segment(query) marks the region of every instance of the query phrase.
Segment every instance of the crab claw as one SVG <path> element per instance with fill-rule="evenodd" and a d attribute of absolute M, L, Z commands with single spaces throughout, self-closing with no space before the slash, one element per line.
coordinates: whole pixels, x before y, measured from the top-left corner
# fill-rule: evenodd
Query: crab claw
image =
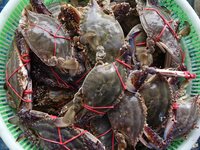
<path fill-rule="evenodd" d="M 99 44 L 98 40 L 99 42 L 99 40 L 96 34 L 97 33 L 92 32 L 88 32 L 79 37 L 75 37 L 74 40 L 81 43 L 85 45 L 85 44 L 89 44 L 92 49 L 95 50 L 96 48 Z"/>
<path fill-rule="evenodd" d="M 195 126 L 196 125 L 199 118 L 200 110 L 199 112 L 200 96 L 198 95 L 192 98 L 188 96 L 183 96 L 179 98 L 179 100 L 177 100 L 177 105 L 173 115 L 168 121 L 165 128 L 164 137 L 166 139 L 172 139 L 184 136 L 188 134 Z M 183 97 L 183 100 L 182 98 Z"/>
<path fill-rule="evenodd" d="M 189 34 L 191 30 L 189 22 L 185 21 L 184 23 L 185 27 L 181 30 L 180 31 L 178 34 L 178 38 L 181 39 L 181 37 L 183 37 L 189 35 Z"/>
<path fill-rule="evenodd" d="M 56 119 L 55 118 L 54 124 L 58 127 L 66 127 L 73 124 L 75 121 L 74 120 L 76 112 L 75 113 L 74 106 L 71 106 L 65 114 L 64 117 L 60 117 Z"/>
<path fill-rule="evenodd" d="M 47 8 L 42 1 L 43 0 L 30 0 L 30 2 L 33 8 L 34 8 L 34 12 L 35 11 L 38 13 L 49 15 L 53 14 L 47 9 Z"/>
<path fill-rule="evenodd" d="M 147 68 L 147 71 L 157 73 L 159 73 L 165 76 L 172 77 L 182 77 L 186 79 L 194 79 L 196 78 L 196 74 L 193 74 L 188 71 L 175 71 L 167 69 L 159 69 L 151 67 Z"/>

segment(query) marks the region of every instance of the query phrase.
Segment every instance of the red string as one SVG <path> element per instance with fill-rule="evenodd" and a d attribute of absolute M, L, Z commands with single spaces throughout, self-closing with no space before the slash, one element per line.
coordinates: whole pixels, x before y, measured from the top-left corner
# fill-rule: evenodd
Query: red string
<path fill-rule="evenodd" d="M 120 74 L 118 69 L 115 64 L 114 62 L 113 65 L 119 78 L 121 83 L 124 90 L 128 89 L 127 88 L 124 82 L 123 81 L 123 80 Z"/>
<path fill-rule="evenodd" d="M 172 28 L 170 24 L 174 21 L 173 20 L 167 21 L 164 17 L 157 9 L 153 8 L 145 8 L 145 10 L 149 10 L 154 11 L 160 16 L 163 21 L 165 25 L 162 30 L 158 37 L 157 36 L 156 41 L 160 41 L 160 39 L 164 32 L 166 28 L 167 26 L 171 32 L 176 39 L 178 40 L 178 37 L 176 33 Z M 185 55 L 181 47 L 179 46 L 180 51 L 182 59 L 182 63 L 184 63 L 185 59 Z"/>
<path fill-rule="evenodd" d="M 84 134 L 88 132 L 89 131 L 84 130 L 77 135 L 69 139 L 64 142 L 62 142 L 62 136 L 60 128 L 58 128 L 58 130 L 59 142 L 57 141 L 51 140 L 43 137 L 39 135 L 38 136 L 43 140 L 48 142 L 57 144 L 62 145 L 65 149 L 70 150 L 67 146 L 64 146 L 67 144 L 76 139 Z"/>
<path fill-rule="evenodd" d="M 140 42 L 135 44 L 137 45 L 135 46 L 145 46 L 146 44 L 146 42 Z"/>
<path fill-rule="evenodd" d="M 53 74 L 56 79 L 58 84 L 63 83 L 64 84 L 66 88 L 70 88 L 75 89 L 74 87 L 68 84 L 63 80 L 62 79 L 54 70 L 51 66 L 50 68 Z"/>
<path fill-rule="evenodd" d="M 56 128 L 58 129 L 59 140 L 61 145 L 63 142 L 62 141 L 62 137 L 61 133 L 60 128 Z"/>
<path fill-rule="evenodd" d="M 128 68 L 128 69 L 132 69 L 132 67 L 128 64 L 121 60 L 117 58 L 116 61 L 121 64 Z"/>
<path fill-rule="evenodd" d="M 112 109 L 115 107 L 113 106 L 95 106 L 97 107 L 90 106 L 86 104 L 83 104 L 83 107 L 88 110 L 100 115 L 104 115 L 106 113 L 104 112 L 98 111 L 98 109 Z M 97 109 L 97 110 L 96 111 L 96 109 Z"/>
<path fill-rule="evenodd" d="M 112 150 L 114 150 L 114 132 L 112 132 Z"/>
<path fill-rule="evenodd" d="M 83 76 L 78 79 L 75 83 L 76 84 L 80 83 L 88 74 L 93 68 L 90 69 L 90 70 L 86 72 Z"/>
<path fill-rule="evenodd" d="M 14 71 L 10 76 L 11 77 L 8 77 L 8 73 L 6 70 L 6 82 L 7 84 L 15 94 L 15 95 L 23 101 L 29 103 L 33 102 L 31 101 L 33 100 L 27 99 L 22 98 L 16 90 L 15 88 L 14 90 L 14 88 L 10 83 L 9 81 L 21 68 L 26 66 L 26 64 L 27 66 L 30 61 L 27 61 L 26 63 L 21 66 L 20 66 L 15 70 Z M 23 94 L 29 94 L 27 92 L 29 92 L 25 90 L 24 92 L 26 93 Z M 6 68 L 8 68 L 7 64 L 8 65 L 7 63 Z"/>
<path fill-rule="evenodd" d="M 30 26 L 33 26 L 41 29 L 46 32 L 50 35 L 54 37 L 55 38 L 59 38 L 64 39 L 70 41 L 72 39 L 70 37 L 66 37 L 62 36 L 54 35 L 56 33 L 51 33 L 51 32 L 35 24 L 30 24 Z M 59 27 L 60 27 L 60 26 L 59 25 Z"/>
<path fill-rule="evenodd" d="M 183 71 L 185 75 L 185 78 L 188 79 L 195 79 L 196 78 L 196 74 L 193 74 L 188 71 Z"/>
<path fill-rule="evenodd" d="M 171 19 L 170 21 L 167 21 L 157 9 L 153 8 L 145 8 L 145 10 L 149 10 L 154 11 L 160 16 L 163 21 L 165 25 L 167 25 L 169 29 L 172 33 L 177 40 L 178 38 L 178 37 L 174 30 L 172 28 L 170 24 L 171 23 Z"/>
<path fill-rule="evenodd" d="M 101 134 L 95 137 L 99 138 L 105 135 L 111 131 L 112 131 L 112 128 L 108 130 Z"/>

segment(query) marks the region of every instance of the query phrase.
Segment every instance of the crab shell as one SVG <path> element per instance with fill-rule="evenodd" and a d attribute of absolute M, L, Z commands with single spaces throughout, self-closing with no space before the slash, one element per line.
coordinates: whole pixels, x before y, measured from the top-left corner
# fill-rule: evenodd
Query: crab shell
<path fill-rule="evenodd" d="M 162 35 L 159 40 L 157 38 L 162 31 L 165 25 L 165 24 L 162 18 L 163 17 L 165 20 L 170 21 L 173 19 L 171 18 L 170 14 L 169 14 L 159 7 L 157 7 L 148 3 L 146 4 L 141 4 L 139 1 L 137 7 L 137 8 L 142 26 L 146 33 L 148 37 L 158 42 L 156 44 L 157 44 L 162 47 L 162 46 L 158 44 L 159 41 L 160 42 L 164 43 L 167 48 L 168 46 L 168 51 L 167 51 L 172 57 L 176 63 L 181 63 L 182 59 L 181 52 L 182 51 L 179 43 L 177 37 L 175 37 L 170 29 L 171 28 L 175 33 L 176 31 L 176 23 L 175 21 L 171 21 L 173 22 L 169 24 L 170 28 L 168 27 L 164 30 Z M 161 17 L 158 13 L 156 12 L 158 12 L 163 16 Z M 147 10 L 150 9 L 154 9 L 157 11 L 151 10 Z"/>
<path fill-rule="evenodd" d="M 69 40 L 65 40 L 69 37 L 64 31 L 64 30 L 59 24 L 56 20 L 47 15 L 42 14 L 38 14 L 30 11 L 27 11 L 27 22 L 24 23 L 27 25 L 21 24 L 22 28 L 23 28 L 22 33 L 25 38 L 26 41 L 33 52 L 48 66 L 57 66 L 61 63 L 67 59 L 72 59 L 72 51 Z"/>
<path fill-rule="evenodd" d="M 74 7 L 72 5 L 68 4 L 63 4 L 65 5 L 61 5 L 61 11 L 58 16 L 58 18 L 62 24 L 64 24 L 66 29 L 69 31 L 76 32 L 80 29 L 79 28 L 81 16 L 80 12 Z"/>
<path fill-rule="evenodd" d="M 144 103 L 144 101 L 142 97 L 141 98 L 138 92 L 136 95 L 135 95 L 129 92 L 125 92 L 125 94 L 121 101 L 115 108 L 115 109 L 109 111 L 108 114 L 109 119 L 111 123 L 112 128 L 114 131 L 116 136 L 117 132 L 118 132 L 122 134 L 131 145 L 136 146 L 136 142 L 137 143 L 140 136 L 142 135 L 144 126 L 146 123 L 146 118 L 147 112 L 146 107 Z"/>
<path fill-rule="evenodd" d="M 126 76 L 125 70 L 124 69 L 122 65 L 118 64 L 112 64 L 114 63 L 108 64 L 107 63 L 105 64 L 96 66 L 96 67 L 91 70 L 91 71 L 85 79 L 82 86 L 82 92 L 85 98 L 84 101 L 87 105 L 94 106 L 108 106 L 113 104 L 122 93 L 123 89 L 123 87 L 120 80 L 115 68 L 116 66 L 123 80 L 125 80 Z"/>
<path fill-rule="evenodd" d="M 150 66 L 153 62 L 153 58 L 151 53 L 147 50 L 146 45 L 147 44 L 142 45 L 138 45 L 136 44 L 143 43 L 146 41 L 146 34 L 143 29 L 141 25 L 142 24 L 137 24 L 139 25 L 134 26 L 131 30 L 127 36 L 127 40 L 128 40 L 130 45 L 133 50 L 133 55 L 136 55 L 131 57 L 133 57 L 133 60 L 135 56 L 138 62 L 139 61 L 142 64 L 140 65 L 145 65 Z"/>
<path fill-rule="evenodd" d="M 156 74 L 151 77 L 140 87 L 138 91 L 144 99 L 146 105 L 148 109 L 147 112 L 147 121 L 148 125 L 154 129 L 158 128 L 167 117 L 168 117 L 170 108 L 172 101 L 172 91 L 170 86 L 166 78 L 159 74 Z"/>
<path fill-rule="evenodd" d="M 21 134 L 32 142 L 39 146 L 43 149 L 47 150 L 61 149 L 65 150 L 66 149 L 74 149 L 95 150 L 104 150 L 105 148 L 103 145 L 97 138 L 87 131 L 82 129 L 71 126 L 70 126 L 63 128 L 58 128 L 54 125 L 54 121 L 56 117 L 57 116 L 52 116 L 46 113 L 34 110 L 26 111 L 21 110 L 17 115 L 9 119 L 9 122 L 13 124 L 17 124 L 25 132 Z"/>
<path fill-rule="evenodd" d="M 124 42 L 124 35 L 121 27 L 117 20 L 112 16 L 104 13 L 95 0 L 91 0 L 91 1 L 85 9 L 82 16 L 80 27 L 80 31 L 82 35 L 86 34 L 93 34 L 94 38 L 90 39 L 89 44 L 92 49 L 96 54 L 96 49 L 99 45 L 104 47 L 106 55 L 106 59 L 105 57 L 106 62 L 111 62 L 115 59 L 118 54 L 119 56 L 119 50 L 122 46 Z"/>
<path fill-rule="evenodd" d="M 103 143 L 106 148 L 106 150 L 111 150 L 113 146 L 116 147 L 117 145 L 117 144 L 116 140 L 113 141 L 114 136 L 111 126 L 110 122 L 107 115 L 102 116 L 104 117 L 97 117 L 91 118 L 88 124 L 81 122 L 83 123 L 76 124 L 74 125 L 78 125 L 78 126 L 87 130 L 93 134 L 95 136 Z"/>
<path fill-rule="evenodd" d="M 11 55 L 7 63 L 6 72 L 6 82 L 8 90 L 8 104 L 12 107 L 18 109 L 21 103 L 22 98 L 25 90 L 26 90 L 28 83 L 29 79 L 27 70 L 20 58 L 20 54 L 17 48 L 16 38 L 13 43 L 13 48 L 11 52 Z M 10 77 L 11 77 L 9 80 L 7 79 Z"/>
<path fill-rule="evenodd" d="M 167 137 L 169 136 L 173 139 L 185 136 L 186 135 L 193 129 L 194 129 L 200 116 L 200 98 L 198 94 L 197 96 L 184 98 L 183 100 L 179 101 L 177 101 L 178 107 L 176 111 L 175 112 L 175 119 L 172 117 L 169 118 L 167 124 L 165 128 L 165 135 L 163 136 Z M 171 116 L 173 116 L 172 113 Z M 175 120 L 175 124 L 174 122 Z"/>
<path fill-rule="evenodd" d="M 131 7 L 129 3 L 125 2 L 121 2 L 116 4 L 115 3 L 112 7 L 112 10 L 115 17 L 120 24 L 122 28 L 125 35 L 126 36 L 134 26 L 140 23 L 140 21 L 139 17 L 136 13 L 135 7 L 133 8 Z"/>
<path fill-rule="evenodd" d="M 53 88 L 49 86 L 48 87 L 43 85 L 38 84 L 35 82 L 34 81 L 33 88 L 33 109 L 36 110 L 48 113 L 54 115 L 58 115 L 60 112 L 63 106 L 73 99 L 73 96 L 75 92 L 71 90 L 65 90 L 58 88 Z"/>
<path fill-rule="evenodd" d="M 58 133 L 58 128 L 55 126 L 51 124 L 53 124 L 53 120 L 49 119 L 44 119 L 46 120 L 41 120 L 31 125 L 31 130 L 32 130 L 42 137 L 43 138 L 40 138 L 39 136 L 40 146 L 44 149 L 52 150 L 57 149 L 67 149 L 64 147 L 67 147 L 69 149 L 74 149 L 93 150 L 105 150 L 105 148 L 101 142 L 94 136 L 90 133 L 89 132 L 79 128 L 69 127 L 59 129 L 62 136 L 62 139 L 63 143 L 68 140 L 73 138 L 82 133 L 85 132 L 85 133 L 64 145 L 56 144 L 41 139 L 44 138 L 56 141 L 57 141 L 59 144 L 60 140 Z"/>

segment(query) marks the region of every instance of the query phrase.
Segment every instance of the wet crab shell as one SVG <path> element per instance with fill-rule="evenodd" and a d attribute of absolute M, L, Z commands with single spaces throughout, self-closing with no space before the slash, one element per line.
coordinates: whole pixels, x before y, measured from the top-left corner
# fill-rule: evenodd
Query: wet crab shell
<path fill-rule="evenodd" d="M 82 16 L 80 27 L 81 34 L 91 33 L 95 34 L 94 41 L 90 46 L 92 47 L 93 51 L 95 51 L 96 47 L 100 45 L 104 47 L 106 54 L 106 61 L 109 62 L 113 61 L 119 53 L 119 50 L 122 46 L 124 42 L 124 35 L 121 27 L 117 20 L 113 17 L 113 16 L 105 14 L 101 9 L 95 0 L 92 0 L 89 4 L 85 9 Z"/>
<path fill-rule="evenodd" d="M 41 111 L 54 115 L 58 115 L 60 112 L 63 106 L 73 99 L 73 96 L 75 92 L 71 90 L 65 90 L 58 88 L 53 88 L 49 86 L 48 87 L 43 85 L 38 84 L 34 82 L 33 87 L 33 109 L 36 110 Z"/>
<path fill-rule="evenodd" d="M 200 98 L 198 94 L 197 96 L 190 98 L 192 97 L 186 97 L 188 98 L 181 101 L 177 101 L 178 107 L 176 111 L 175 112 L 175 119 L 173 119 L 173 117 L 168 119 L 168 122 L 166 126 L 165 132 L 165 136 L 169 136 L 173 138 L 173 139 L 185 136 L 186 135 L 193 129 L 194 129 L 200 116 Z M 172 126 L 170 125 L 175 124 Z M 175 123 L 172 122 L 176 121 L 175 122 Z"/>
<path fill-rule="evenodd" d="M 27 25 L 21 24 L 23 29 L 22 32 L 23 36 L 24 36 L 26 41 L 33 52 L 48 66 L 55 66 L 55 62 L 50 61 L 51 58 L 55 56 L 58 58 L 62 58 L 65 59 L 72 56 L 72 50 L 70 46 L 70 41 L 65 39 L 69 37 L 65 32 L 58 22 L 54 19 L 47 15 L 42 14 L 38 14 L 30 11 L 27 11 L 27 22 L 24 23 Z"/>
<path fill-rule="evenodd" d="M 146 105 L 148 109 L 147 112 L 148 112 L 147 117 L 147 121 L 148 125 L 154 129 L 155 129 L 161 125 L 163 121 L 167 118 L 169 114 L 168 114 L 171 107 L 170 108 L 172 101 L 172 91 L 170 86 L 166 78 L 159 74 L 158 74 L 151 76 L 139 89 L 138 91 L 144 99 Z"/>
<path fill-rule="evenodd" d="M 111 126 L 110 122 L 107 115 L 102 116 L 104 117 L 97 117 L 90 119 L 89 124 L 80 124 L 86 127 L 83 128 L 87 130 L 90 132 L 95 136 L 105 145 L 106 149 L 107 150 L 111 150 L 113 146 L 116 147 L 117 145 L 117 144 L 116 140 L 113 141 L 114 136 Z"/>
<path fill-rule="evenodd" d="M 147 50 L 146 46 L 146 42 L 145 42 L 147 37 L 146 34 L 143 29 L 141 25 L 142 24 L 136 24 L 138 25 L 134 26 L 128 34 L 126 38 L 130 45 L 133 52 L 132 51 L 133 55 L 132 53 L 132 58 L 133 60 L 136 56 L 137 61 L 141 63 L 141 65 L 145 65 L 150 66 L 153 62 L 153 58 L 151 53 Z M 133 61 L 135 61 L 134 59 Z"/>
<path fill-rule="evenodd" d="M 64 150 L 69 149 L 74 149 L 95 150 L 104 150 L 105 148 L 103 145 L 97 138 L 87 131 L 73 126 L 69 126 L 64 128 L 57 128 L 54 124 L 55 118 L 58 118 L 55 116 L 53 116 L 43 112 L 33 110 L 27 111 L 22 109 L 21 111 L 16 114 L 16 115 L 9 119 L 9 122 L 13 124 L 17 124 L 24 132 L 18 138 L 20 141 L 20 138 L 26 137 L 27 138 L 32 142 L 43 149 L 47 150 L 62 149 Z"/>
<path fill-rule="evenodd" d="M 11 52 L 11 55 L 7 63 L 6 72 L 6 82 L 8 90 L 8 102 L 11 107 L 18 109 L 21 103 L 21 102 L 23 95 L 24 92 L 28 84 L 29 77 L 28 76 L 28 72 L 22 61 L 21 61 L 19 52 L 16 45 L 16 38 L 13 43 L 13 48 Z"/>
<path fill-rule="evenodd" d="M 147 112 L 146 107 L 144 103 L 144 101 L 142 97 L 141 98 L 138 92 L 137 95 L 135 95 L 129 92 L 125 92 L 125 94 L 121 101 L 115 108 L 115 109 L 109 111 L 108 114 L 109 119 L 111 123 L 112 128 L 116 134 L 116 132 L 120 132 L 126 139 L 131 145 L 135 146 L 138 141 L 139 137 L 142 135 L 144 126 L 146 123 L 146 118 Z"/>
<path fill-rule="evenodd" d="M 103 145 L 97 138 L 87 131 L 84 130 L 79 128 L 74 127 L 58 128 L 53 125 L 53 120 L 49 119 L 50 120 L 46 119 L 45 120 L 41 120 L 36 122 L 31 125 L 31 130 L 33 130 L 38 135 L 39 135 L 40 146 L 44 149 L 52 150 L 57 149 L 74 149 L 93 150 L 103 150 L 105 149 Z M 43 139 L 48 139 L 53 141 L 57 141 L 58 143 L 49 142 L 49 141 Z M 62 139 L 62 143 L 67 143 L 65 144 L 58 144 Z M 59 133 L 57 132 L 60 132 L 61 138 L 59 137 Z M 73 138 L 77 136 L 77 135 L 81 135 L 76 138 Z M 65 142 L 69 140 L 72 140 L 68 142 L 67 142 Z"/>
<path fill-rule="evenodd" d="M 181 56 L 182 51 L 179 43 L 177 37 L 173 34 L 176 34 L 176 22 L 171 18 L 170 14 L 165 11 L 160 7 L 155 7 L 157 6 L 152 5 L 148 2 L 146 5 L 139 2 L 138 3 L 137 8 L 142 26 L 143 26 L 143 28 L 147 34 L 147 36 L 151 38 L 155 41 L 164 43 L 168 48 L 169 49 L 168 51 L 176 63 L 181 63 L 182 59 Z M 166 28 L 165 27 L 166 23 L 165 22 L 166 20 L 168 25 L 169 24 Z M 160 13 L 162 16 L 162 17 L 158 14 Z M 164 27 L 165 29 L 164 31 L 163 32 Z M 168 22 L 173 21 L 170 23 Z"/>
<path fill-rule="evenodd" d="M 82 86 L 82 92 L 85 98 L 84 103 L 91 106 L 108 106 L 113 104 L 122 93 L 123 89 L 123 87 L 120 80 L 115 68 L 116 66 L 123 80 L 125 80 L 126 76 L 125 70 L 124 69 L 122 65 L 116 64 L 116 65 L 112 63 L 111 64 L 107 64 L 99 65 L 92 69 L 91 71 L 85 79 Z"/>

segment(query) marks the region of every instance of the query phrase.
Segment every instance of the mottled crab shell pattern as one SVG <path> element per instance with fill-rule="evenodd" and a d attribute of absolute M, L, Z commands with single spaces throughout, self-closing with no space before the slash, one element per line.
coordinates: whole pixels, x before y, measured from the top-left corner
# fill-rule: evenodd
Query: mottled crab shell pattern
<path fill-rule="evenodd" d="M 113 58 L 117 58 L 115 57 L 119 54 L 119 50 L 122 46 L 124 42 L 124 36 L 123 31 L 120 25 L 116 19 L 115 20 L 114 16 L 108 15 L 104 13 L 95 0 L 91 0 L 91 1 L 85 9 L 85 10 L 83 13 L 82 18 L 80 24 L 80 28 L 81 34 L 89 33 L 93 33 L 96 34 L 96 40 L 95 38 L 97 44 L 96 46 L 100 45 L 104 47 L 106 54 L 106 61 L 113 61 Z"/>
<path fill-rule="evenodd" d="M 33 109 L 36 110 L 41 111 L 54 115 L 58 115 L 60 112 L 63 106 L 73 99 L 74 91 L 72 91 L 62 90 L 58 88 L 51 88 L 49 85 L 48 87 L 43 85 L 38 84 L 34 83 L 37 85 L 33 86 Z"/>
<path fill-rule="evenodd" d="M 26 41 L 33 52 L 48 66 L 56 66 L 55 62 L 48 61 L 54 56 L 58 57 L 56 58 L 61 58 L 65 59 L 72 56 L 72 53 L 70 45 L 70 41 L 65 39 L 64 38 L 68 38 L 69 36 L 65 33 L 63 28 L 61 27 L 59 22 L 58 22 L 53 18 L 47 15 L 43 14 L 39 14 L 29 11 L 27 11 L 27 21 L 25 27 L 22 23 L 23 28 L 22 33 L 25 38 Z M 56 33 L 57 38 L 53 36 L 55 36 Z M 62 38 L 58 38 L 61 37 L 63 37 Z"/>
<path fill-rule="evenodd" d="M 151 77 L 140 87 L 138 91 L 144 99 L 146 105 L 148 109 L 147 112 L 147 121 L 148 125 L 154 129 L 160 126 L 164 120 L 168 117 L 170 108 L 172 101 L 172 90 L 166 78 L 161 75 L 157 74 Z"/>
<path fill-rule="evenodd" d="M 58 129 L 53 123 L 55 122 L 51 119 L 44 119 L 36 122 L 31 125 L 31 130 L 32 130 L 38 135 L 40 145 L 42 149 L 49 150 L 53 150 L 57 149 L 62 150 L 71 149 L 76 150 L 80 149 L 85 150 L 105 150 L 105 148 L 103 145 L 97 138 L 87 131 L 84 131 L 83 129 L 71 127 L 59 128 L 61 137 L 59 137 Z M 60 142 L 60 138 L 61 138 L 63 143 L 75 137 L 82 133 L 84 133 L 83 134 L 73 140 L 72 140 L 66 144 L 58 144 Z M 43 139 L 43 138 L 58 142 L 57 144 L 52 142 L 47 141 Z"/>
<path fill-rule="evenodd" d="M 94 135 L 105 145 L 106 149 L 107 150 L 111 150 L 113 146 L 116 146 L 117 145 L 116 141 L 112 141 L 112 140 L 114 137 L 110 122 L 107 115 L 102 116 L 104 117 L 98 117 L 90 120 L 90 124 L 89 125 L 87 128 L 88 132 L 89 131 Z M 112 145 L 113 144 L 115 145 Z"/>
<path fill-rule="evenodd" d="M 135 95 L 129 92 L 125 92 L 125 94 L 120 103 L 112 110 L 108 112 L 108 116 L 111 123 L 112 129 L 113 129 L 115 133 L 119 131 L 119 132 L 123 134 L 123 135 L 129 143 L 130 144 L 134 146 L 136 146 L 140 136 L 142 135 L 144 126 L 146 124 L 146 120 L 147 110 L 146 106 L 145 106 L 143 98 L 137 93 L 137 95 Z"/>
<path fill-rule="evenodd" d="M 12 52 L 11 50 L 11 55 L 7 63 L 6 72 L 6 82 L 8 90 L 8 102 L 11 107 L 16 108 L 18 109 L 21 103 L 21 100 L 23 96 L 24 91 L 27 87 L 28 83 L 28 72 L 22 61 L 21 61 L 19 52 L 16 45 L 16 38 L 13 43 Z M 7 79 L 10 78 L 9 80 Z"/>
<path fill-rule="evenodd" d="M 84 103 L 90 106 L 95 106 L 93 107 L 100 106 L 109 106 L 113 104 L 118 98 L 122 93 L 123 89 L 123 88 L 115 67 L 117 67 L 118 70 L 123 80 L 125 81 L 126 75 L 125 71 L 122 65 L 117 65 L 119 64 L 114 65 L 112 62 L 111 64 L 107 64 L 99 65 L 92 69 L 85 79 L 82 86 L 82 92 L 84 96 Z M 107 111 L 106 108 L 105 110 L 101 110 L 103 111 Z"/>
<path fill-rule="evenodd" d="M 149 3 L 145 4 L 141 4 L 141 2 L 138 2 L 137 8 L 142 26 L 143 26 L 143 28 L 147 34 L 147 36 L 155 41 L 161 42 L 165 44 L 168 48 L 168 51 L 176 63 L 181 63 L 182 59 L 181 58 L 182 56 L 181 51 L 182 51 L 179 43 L 177 39 L 173 34 L 171 30 L 167 27 L 165 29 L 159 40 L 158 37 L 166 24 L 165 23 L 161 17 L 157 12 L 159 12 L 170 25 L 171 29 L 173 29 L 175 33 L 176 29 L 175 24 L 177 22 L 173 21 L 172 23 L 169 23 L 172 19 L 169 14 L 159 7 L 154 6 Z M 152 8 L 156 10 L 157 11 L 152 10 L 148 10 L 148 8 Z"/>
<path fill-rule="evenodd" d="M 142 65 L 146 65 L 150 66 L 153 62 L 153 58 L 149 51 L 148 51 L 146 47 L 146 43 L 143 45 L 136 45 L 142 43 L 144 43 L 145 42 L 147 37 L 146 34 L 143 29 L 141 24 L 138 24 L 136 25 L 131 29 L 126 38 L 130 45 L 133 52 L 132 53 L 132 58 L 133 60 L 136 56 L 137 62 L 138 60 L 141 64 Z"/>
<path fill-rule="evenodd" d="M 189 97 L 186 99 L 185 99 L 182 101 L 177 102 L 178 106 L 178 108 L 176 111 L 175 122 L 172 128 L 171 130 L 171 125 L 173 121 L 171 118 L 170 118 L 166 126 L 166 129 L 165 134 L 167 135 L 170 129 L 172 132 L 170 136 L 174 139 L 180 137 L 187 135 L 192 129 L 194 129 L 197 122 L 200 117 L 200 98 L 198 94 L 197 96 L 193 97 L 194 98 Z"/>

